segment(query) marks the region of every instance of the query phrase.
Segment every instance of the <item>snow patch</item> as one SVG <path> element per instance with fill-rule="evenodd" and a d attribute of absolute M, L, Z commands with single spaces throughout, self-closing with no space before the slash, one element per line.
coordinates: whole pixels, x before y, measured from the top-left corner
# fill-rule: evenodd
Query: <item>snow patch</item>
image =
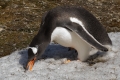
<path fill-rule="evenodd" d="M 27 61 L 27 49 L 19 50 L 14 52 L 10 55 L 0 58 L 0 80 L 35 80 L 39 79 L 44 80 L 81 80 L 120 80 L 120 32 L 116 33 L 112 33 L 109 33 L 109 35 L 113 43 L 113 47 L 111 51 L 107 52 L 106 54 L 102 53 L 97 53 L 100 54 L 95 60 L 98 59 L 107 60 L 104 62 L 100 61 L 97 63 L 91 66 L 90 67 L 88 63 L 75 60 L 74 60 L 76 56 L 77 55 L 74 50 L 68 51 L 68 49 L 59 45 L 54 44 L 50 44 L 47 48 L 43 56 L 45 59 L 39 60 L 36 62 L 34 66 L 32 71 L 25 71 L 23 67 Z M 64 64 L 64 63 L 67 59 L 65 58 L 74 59 L 70 63 Z M 101 55 L 102 54 L 104 55 Z"/>

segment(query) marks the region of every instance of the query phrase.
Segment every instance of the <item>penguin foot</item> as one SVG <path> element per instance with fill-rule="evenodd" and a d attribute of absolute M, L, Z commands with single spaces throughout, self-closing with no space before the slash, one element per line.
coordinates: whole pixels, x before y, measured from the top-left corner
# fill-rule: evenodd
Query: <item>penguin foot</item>
<path fill-rule="evenodd" d="M 70 60 L 67 60 L 63 63 L 66 64 L 70 62 Z"/>
<path fill-rule="evenodd" d="M 28 62 L 27 67 L 28 70 L 32 71 L 32 69 L 36 59 L 36 56 L 34 59 Z"/>

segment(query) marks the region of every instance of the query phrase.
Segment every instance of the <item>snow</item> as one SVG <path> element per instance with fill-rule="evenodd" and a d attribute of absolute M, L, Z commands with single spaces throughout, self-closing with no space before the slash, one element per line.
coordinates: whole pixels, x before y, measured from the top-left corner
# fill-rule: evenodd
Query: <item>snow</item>
<path fill-rule="evenodd" d="M 99 56 L 93 60 L 97 61 L 96 63 L 90 66 L 87 62 L 83 62 L 76 60 L 75 59 L 77 54 L 76 54 L 74 50 L 68 51 L 68 48 L 66 48 L 56 44 L 50 44 L 47 49 L 43 55 L 43 58 L 46 58 L 36 62 L 34 66 L 32 71 L 25 71 L 23 67 L 25 64 L 27 60 L 27 48 L 25 49 L 19 50 L 14 52 L 10 55 L 0 58 L 0 80 L 39 80 L 37 79 L 44 80 L 120 80 L 120 32 L 115 32 L 117 33 L 111 32 L 109 35 L 113 43 L 113 47 L 112 50 L 105 54 L 105 55 Z M 72 61 L 66 64 L 64 63 L 67 59 L 66 58 L 72 59 Z M 101 55 L 101 53 L 97 53 L 99 54 Z"/>

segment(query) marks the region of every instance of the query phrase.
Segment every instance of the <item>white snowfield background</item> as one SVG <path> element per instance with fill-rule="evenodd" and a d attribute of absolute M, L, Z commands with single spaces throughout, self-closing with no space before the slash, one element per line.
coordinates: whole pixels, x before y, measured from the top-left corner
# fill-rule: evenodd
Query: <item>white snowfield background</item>
<path fill-rule="evenodd" d="M 45 59 L 38 60 L 35 64 L 32 71 L 25 71 L 23 67 L 25 64 L 27 60 L 27 49 L 19 50 L 14 52 L 10 55 L 0 58 L 0 80 L 120 80 L 120 32 L 115 33 L 111 32 L 113 33 L 109 33 L 109 35 L 112 41 L 113 45 L 113 47 L 111 51 L 102 56 L 98 56 L 98 57 L 94 59 L 98 61 L 94 64 L 90 66 L 87 62 L 82 62 L 74 59 L 76 57 L 76 54 L 74 50 L 68 51 L 68 48 L 66 48 L 56 44 L 50 44 L 47 48 L 47 49 L 43 55 L 43 56 Z M 67 59 L 65 58 L 73 59 L 72 61 L 68 63 L 64 63 Z M 103 53 L 98 53 L 101 54 Z"/>

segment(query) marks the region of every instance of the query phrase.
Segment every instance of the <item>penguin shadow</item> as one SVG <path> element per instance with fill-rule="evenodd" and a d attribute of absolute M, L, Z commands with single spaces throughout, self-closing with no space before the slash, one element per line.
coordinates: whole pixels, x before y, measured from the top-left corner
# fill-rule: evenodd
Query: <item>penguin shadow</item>
<path fill-rule="evenodd" d="M 28 52 L 26 48 L 25 50 L 20 51 L 19 53 L 21 56 L 19 60 L 19 63 L 24 66 L 26 65 L 28 57 L 27 52 Z"/>
<path fill-rule="evenodd" d="M 68 59 L 73 60 L 77 59 L 77 54 L 75 50 L 76 49 L 73 49 L 69 50 L 69 48 L 61 46 L 62 45 L 56 44 L 50 44 L 46 49 L 43 55 L 42 54 L 42 59 L 52 58 L 57 59 L 67 58 Z"/>
<path fill-rule="evenodd" d="M 62 45 L 56 44 L 52 44 L 48 45 L 48 46 L 43 54 L 42 53 L 41 59 L 46 59 L 50 58 L 59 59 L 66 58 L 70 60 L 77 60 L 77 56 L 78 54 L 74 49 L 70 50 L 69 49 L 69 48 L 61 46 Z M 107 54 L 102 52 L 98 52 L 90 56 L 89 57 L 85 62 L 89 64 L 90 66 L 96 63 L 100 62 L 104 62 L 106 61 L 101 61 L 96 58 L 101 57 Z M 27 53 L 27 49 L 24 50 L 18 53 L 22 56 L 21 57 L 19 61 L 20 64 L 24 66 L 26 65 L 28 57 Z"/>

